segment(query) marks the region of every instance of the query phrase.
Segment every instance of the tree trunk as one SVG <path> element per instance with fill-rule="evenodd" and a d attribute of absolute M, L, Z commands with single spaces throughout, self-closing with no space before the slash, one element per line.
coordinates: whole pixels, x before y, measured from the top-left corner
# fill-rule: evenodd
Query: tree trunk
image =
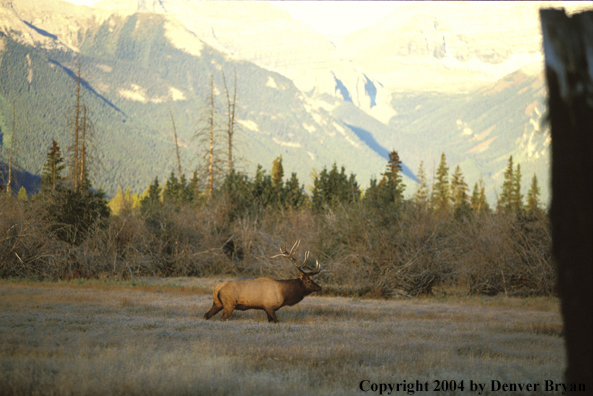
<path fill-rule="evenodd" d="M 171 110 L 169 107 L 169 112 L 171 117 L 174 135 L 174 139 L 175 143 L 176 153 L 178 168 L 178 175 L 180 182 L 181 180 L 182 172 L 180 159 L 179 150 L 178 140 L 176 130 L 176 128 L 173 115 Z"/>
<path fill-rule="evenodd" d="M 214 96 L 213 77 L 211 74 L 211 83 L 210 106 L 209 131 L 209 182 L 208 195 L 210 199 L 213 193 L 214 177 Z"/>
<path fill-rule="evenodd" d="M 77 190 L 78 186 L 79 162 L 79 135 L 80 103 L 80 97 L 81 75 L 81 62 L 79 58 L 77 81 L 76 105 L 75 110 L 75 115 L 73 137 L 73 175 L 74 189 Z"/>
<path fill-rule="evenodd" d="M 85 176 L 86 166 L 86 136 L 87 114 L 87 109 L 84 104 L 82 110 L 83 111 L 82 124 L 81 144 L 80 157 L 80 165 L 79 182 L 79 186 L 83 186 Z"/>
<path fill-rule="evenodd" d="M 13 153 L 15 135 L 16 119 L 15 106 L 13 101 L 13 114 L 11 138 L 10 154 L 9 158 L 8 181 L 6 187 L 6 191 L 9 196 L 11 193 L 12 171 L 13 155 Z"/>
<path fill-rule="evenodd" d="M 563 10 L 543 9 L 540 13 L 544 43 L 546 79 L 549 91 L 549 115 L 552 138 L 552 202 L 551 213 L 553 244 L 553 253 L 558 266 L 558 290 L 561 300 L 567 358 L 565 381 L 570 384 L 584 384 L 588 395 L 593 391 L 593 274 L 593 250 L 591 246 L 593 239 L 593 76 L 593 12 L 585 12 L 568 17 Z"/>

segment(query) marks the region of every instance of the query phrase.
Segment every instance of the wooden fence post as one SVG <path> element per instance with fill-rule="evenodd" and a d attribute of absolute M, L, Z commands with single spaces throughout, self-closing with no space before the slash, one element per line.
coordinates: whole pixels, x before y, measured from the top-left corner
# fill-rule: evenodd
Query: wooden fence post
<path fill-rule="evenodd" d="M 593 394 L 593 236 L 593 24 L 593 10 L 567 16 L 564 10 L 542 9 L 540 13 L 543 36 L 546 78 L 549 91 L 549 102 L 548 106 L 552 140 L 552 198 L 551 215 L 554 256 L 558 267 L 558 291 L 562 301 L 561 305 L 566 343 L 567 363 L 565 381 L 569 384 L 585 384 L 586 392 L 570 392 L 574 394 Z"/>

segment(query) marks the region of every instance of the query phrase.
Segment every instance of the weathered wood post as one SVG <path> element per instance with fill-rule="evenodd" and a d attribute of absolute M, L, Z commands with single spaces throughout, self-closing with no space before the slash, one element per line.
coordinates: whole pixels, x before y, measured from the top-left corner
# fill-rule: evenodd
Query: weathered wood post
<path fill-rule="evenodd" d="M 566 343 L 567 365 L 565 380 L 568 384 L 586 384 L 586 394 L 593 394 L 593 214 L 593 10 L 568 17 L 564 10 L 542 9 L 540 15 L 543 34 L 546 79 L 549 91 L 549 116 L 552 139 L 552 202 L 551 213 L 553 244 L 553 253 L 558 266 L 558 290 L 562 301 L 561 305 Z"/>

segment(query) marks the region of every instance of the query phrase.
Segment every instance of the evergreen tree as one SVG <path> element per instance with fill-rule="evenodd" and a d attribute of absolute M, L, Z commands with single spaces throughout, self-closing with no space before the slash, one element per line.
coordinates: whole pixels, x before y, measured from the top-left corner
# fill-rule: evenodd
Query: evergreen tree
<path fill-rule="evenodd" d="M 475 183 L 471 199 L 471 207 L 474 212 L 478 213 L 489 212 L 490 208 L 485 195 L 485 187 L 481 176 L 480 181 Z"/>
<path fill-rule="evenodd" d="M 438 212 L 443 212 L 447 211 L 449 207 L 450 195 L 449 183 L 448 174 L 449 168 L 447 167 L 445 154 L 442 152 L 440 163 L 436 173 L 435 182 L 433 186 L 432 197 L 433 206 Z"/>
<path fill-rule="evenodd" d="M 61 173 L 65 167 L 63 158 L 60 151 L 60 148 L 55 140 L 52 140 L 52 144 L 46 156 L 46 162 L 43 167 L 41 177 L 41 185 L 42 191 L 50 190 L 55 191 L 57 186 L 63 181 Z"/>
<path fill-rule="evenodd" d="M 479 189 L 478 182 L 475 182 L 470 201 L 472 209 L 475 213 L 480 211 L 480 193 Z"/>
<path fill-rule="evenodd" d="M 534 174 L 531 185 L 526 197 L 527 201 L 527 210 L 531 213 L 535 213 L 541 211 L 540 192 L 541 193 L 536 174 Z"/>
<path fill-rule="evenodd" d="M 379 188 L 377 182 L 377 180 L 373 175 L 370 180 L 370 185 L 365 191 L 363 199 L 365 203 L 371 206 L 377 207 L 381 207 L 380 197 L 379 192 Z"/>
<path fill-rule="evenodd" d="M 379 185 L 383 203 L 386 205 L 393 204 L 396 208 L 400 207 L 403 201 L 403 193 L 405 186 L 402 181 L 402 175 L 401 177 L 402 168 L 398 153 L 393 151 L 389 154 L 389 158 L 385 173 L 382 174 L 382 179 Z"/>
<path fill-rule="evenodd" d="M 513 204 L 513 177 L 514 173 L 513 168 L 513 159 L 511 154 L 509 160 L 508 165 L 503 175 L 503 180 L 502 191 L 499 200 L 499 206 L 504 209 L 508 210 L 512 210 Z"/>
<path fill-rule="evenodd" d="M 413 197 L 413 201 L 416 205 L 418 207 L 422 209 L 426 209 L 429 204 L 427 179 L 423 165 L 423 161 L 421 161 L 419 167 L 417 174 L 418 176 L 418 189 Z"/>
<path fill-rule="evenodd" d="M 455 170 L 452 176 L 451 181 L 451 200 L 453 204 L 454 212 L 454 216 L 458 219 L 467 217 L 471 212 L 471 206 L 469 202 L 468 189 L 467 183 L 465 182 L 459 164 Z"/>
<path fill-rule="evenodd" d="M 355 175 L 351 173 L 348 179 L 349 195 L 347 201 L 348 202 L 357 202 L 360 200 L 362 192 L 358 183 L 357 183 Z"/>
<path fill-rule="evenodd" d="M 485 185 L 484 185 L 482 177 L 481 177 L 479 181 L 480 194 L 479 195 L 479 211 L 485 212 L 489 212 L 490 208 L 486 197 L 485 190 Z"/>
<path fill-rule="evenodd" d="M 188 203 L 193 201 L 194 197 L 194 191 L 190 184 L 189 184 L 185 175 L 186 174 L 182 174 L 179 182 L 180 184 L 181 191 L 180 196 L 180 203 Z"/>
<path fill-rule="evenodd" d="M 161 197 L 161 191 L 162 189 L 160 185 L 157 176 L 148 189 L 148 194 L 141 200 L 140 205 L 142 212 L 146 214 L 146 212 L 153 210 L 158 209 L 162 206 Z"/>
<path fill-rule="evenodd" d="M 189 182 L 188 187 L 189 195 L 191 196 L 191 200 L 195 200 L 199 197 L 200 193 L 200 181 L 197 170 L 192 171 L 192 177 Z"/>
<path fill-rule="evenodd" d="M 518 214 L 524 209 L 523 204 L 523 196 L 521 193 L 521 171 L 520 164 L 517 164 L 515 171 L 513 174 L 512 187 L 512 203 L 511 205 L 514 212 Z"/>
<path fill-rule="evenodd" d="M 253 198 L 253 186 L 245 175 L 240 174 L 233 170 L 226 176 L 219 192 L 226 198 L 227 210 L 230 220 L 245 213 L 248 210 L 253 207 L 255 202 Z"/>
<path fill-rule="evenodd" d="M 508 166 L 503 175 L 504 179 L 502 187 L 502 190 L 499 202 L 499 206 L 503 209 L 518 214 L 523 210 L 523 197 L 521 193 L 521 173 L 520 164 L 517 164 L 516 169 L 513 171 L 513 160 L 511 155 L 510 157 Z"/>
<path fill-rule="evenodd" d="M 46 213 L 49 221 L 54 224 L 54 229 L 57 236 L 62 240 L 71 244 L 76 245 L 80 244 L 86 237 L 91 229 L 96 225 L 103 227 L 109 225 L 107 221 L 110 215 L 109 201 L 105 198 L 105 194 L 101 189 L 96 193 L 90 189 L 84 189 L 78 190 L 67 188 L 57 190 L 57 194 L 54 198 L 47 201 Z"/>
<path fill-rule="evenodd" d="M 270 175 L 268 175 L 261 165 L 258 165 L 253 185 L 253 190 L 252 194 L 255 202 L 262 207 L 266 207 L 274 202 L 276 196 L 272 182 L 272 179 Z"/>
<path fill-rule="evenodd" d="M 306 196 L 304 185 L 299 185 L 299 181 L 296 173 L 293 172 L 290 179 L 286 182 L 285 187 L 285 200 L 286 206 L 291 207 L 297 209 L 307 204 L 308 199 L 307 194 Z"/>
<path fill-rule="evenodd" d="M 360 198 L 360 190 L 354 174 L 351 174 L 350 177 L 346 176 L 344 167 L 341 168 L 341 171 L 338 171 L 336 163 L 334 163 L 329 173 L 325 167 L 315 178 L 312 194 L 312 205 L 314 209 L 320 209 L 327 205 L 333 207 L 339 203 L 349 203 L 358 201 Z"/>
<path fill-rule="evenodd" d="M 467 195 L 468 187 L 464 180 L 459 164 L 455 170 L 451 178 L 451 185 L 450 189 L 451 193 L 450 199 L 454 206 L 458 206 L 462 203 L 467 201 Z"/>
<path fill-rule="evenodd" d="M 318 176 L 314 178 L 314 181 L 312 193 L 312 207 L 317 210 L 321 209 L 324 205 L 328 204 L 332 201 L 331 192 L 331 188 L 329 185 L 329 175 L 327 169 L 324 167 L 321 172 L 316 175 Z"/>
<path fill-rule="evenodd" d="M 171 204 L 180 204 L 183 191 L 183 187 L 176 176 L 174 172 L 175 171 L 171 171 L 170 178 L 166 181 L 163 193 L 163 202 Z"/>

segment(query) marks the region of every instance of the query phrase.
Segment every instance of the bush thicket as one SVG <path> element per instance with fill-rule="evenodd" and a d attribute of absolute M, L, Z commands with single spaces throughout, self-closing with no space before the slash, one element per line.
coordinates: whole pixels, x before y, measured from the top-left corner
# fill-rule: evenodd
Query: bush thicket
<path fill-rule="evenodd" d="M 323 265 L 324 271 L 317 277 L 332 293 L 361 294 L 386 297 L 428 294 L 444 286 L 462 286 L 472 294 L 553 295 L 556 275 L 551 253 L 551 238 L 547 213 L 532 204 L 538 197 L 527 197 L 527 206 L 514 209 L 499 204 L 497 211 L 471 201 L 458 169 L 454 178 L 453 195 L 441 186 L 431 202 L 428 190 L 404 200 L 398 156 L 392 156 L 383 177 L 362 195 L 354 176 L 346 177 L 345 170 L 325 169 L 316 176 L 312 199 L 306 195 L 295 174 L 284 183 L 275 171 L 270 175 L 260 168 L 253 179 L 232 171 L 211 199 L 206 198 L 196 183 L 177 180 L 173 173 L 163 187 L 156 178 L 137 205 L 127 201 L 129 194 L 118 198 L 119 214 L 111 216 L 101 193 L 77 192 L 63 188 L 41 194 L 27 202 L 4 195 L 0 196 L 0 277 L 37 276 L 41 278 L 106 277 L 128 278 L 143 276 L 207 276 L 217 274 L 244 276 L 294 277 L 294 268 L 282 260 L 269 258 L 283 245 L 302 239 L 302 245 Z M 447 180 L 447 170 L 444 164 L 442 179 Z"/>

